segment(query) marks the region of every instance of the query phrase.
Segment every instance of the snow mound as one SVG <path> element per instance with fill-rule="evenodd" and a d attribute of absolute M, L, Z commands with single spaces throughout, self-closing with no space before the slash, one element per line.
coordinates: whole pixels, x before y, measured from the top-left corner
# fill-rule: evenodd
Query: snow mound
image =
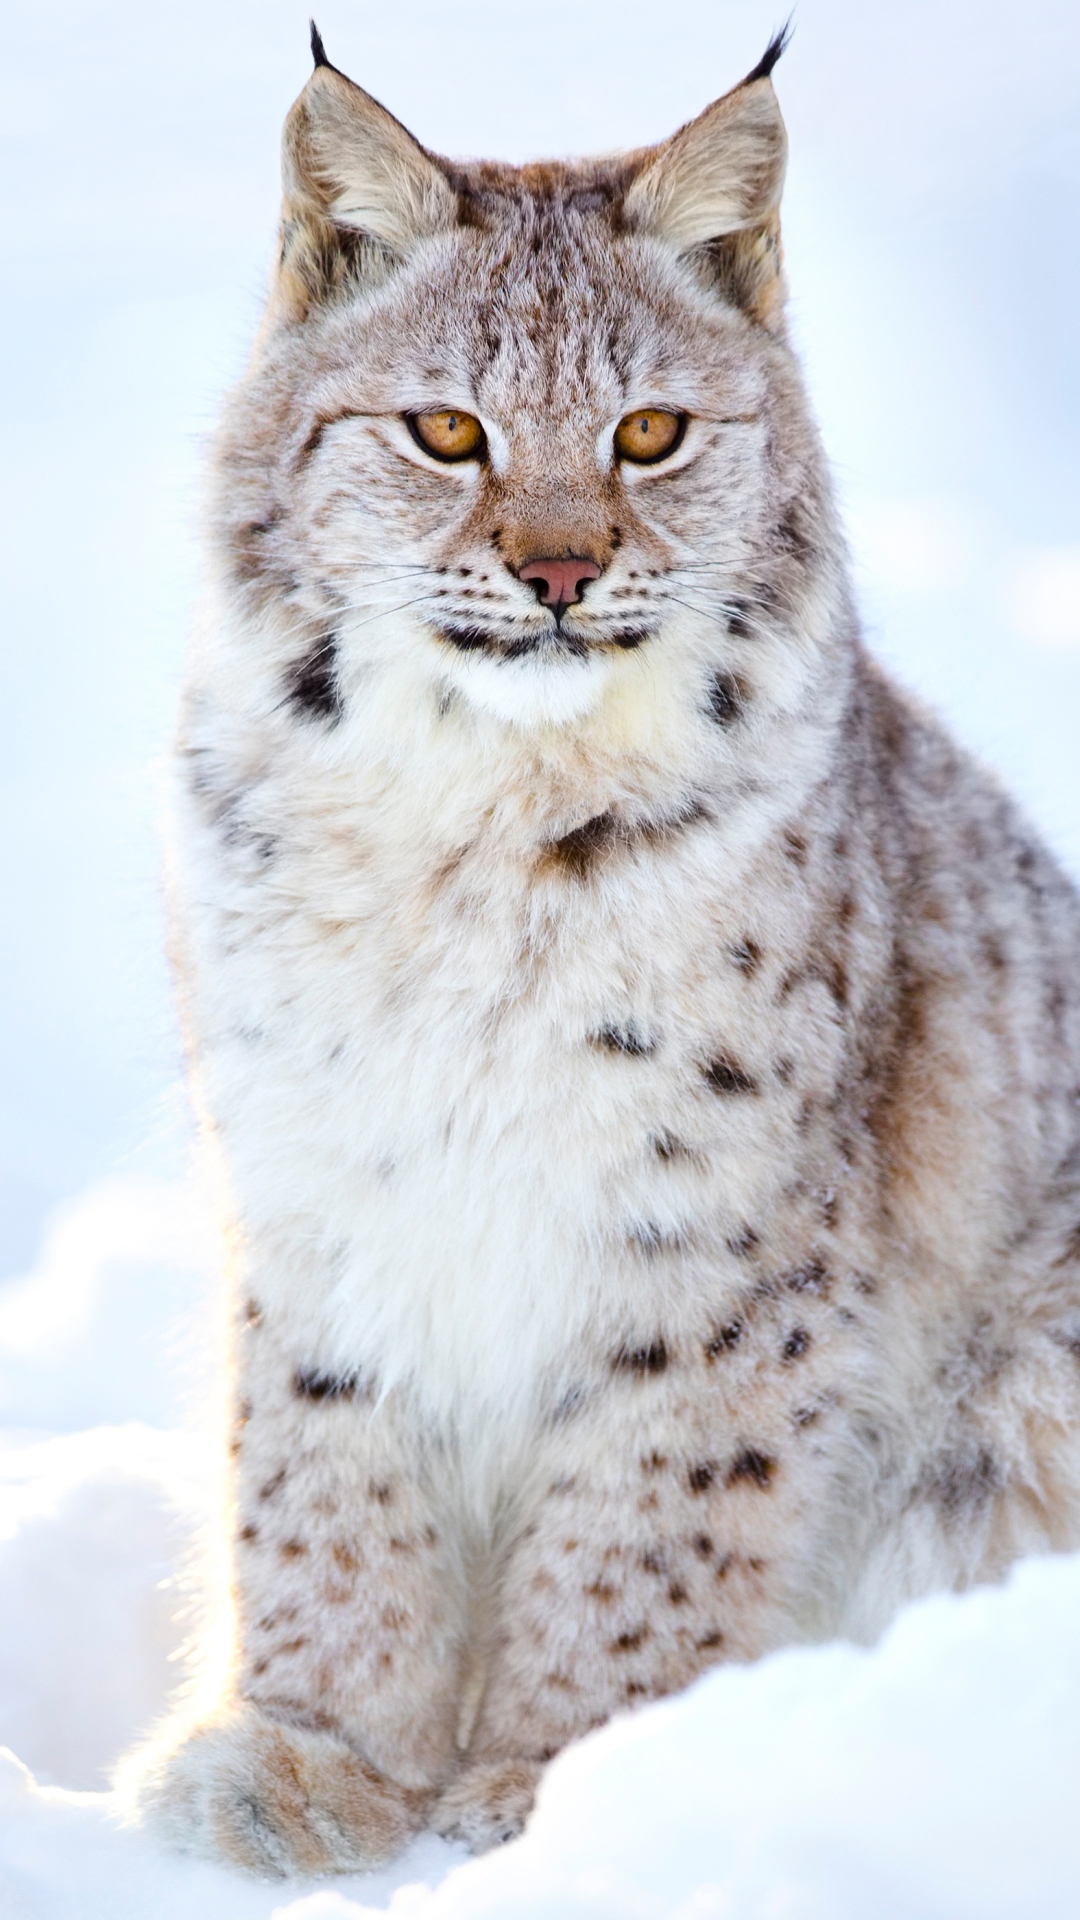
<path fill-rule="evenodd" d="M 199 1477 L 192 1472 L 190 1446 L 183 1437 L 132 1424 L 0 1449 L 0 1741 L 12 1747 L 42 1779 L 77 1788 L 101 1788 L 119 1753 L 152 1726 L 181 1676 L 173 1656 L 185 1632 L 182 1572 L 204 1505 Z"/>

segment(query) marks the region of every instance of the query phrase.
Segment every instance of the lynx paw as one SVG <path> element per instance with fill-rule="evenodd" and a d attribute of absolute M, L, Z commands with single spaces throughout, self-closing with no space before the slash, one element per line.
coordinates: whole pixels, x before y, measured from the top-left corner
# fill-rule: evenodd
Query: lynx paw
<path fill-rule="evenodd" d="M 369 1869 L 389 1861 L 424 1823 L 425 1797 L 398 1786 L 362 1760 L 337 1736 L 280 1725 L 251 1707 L 194 1731 L 179 1747 L 148 1759 L 131 1795 L 142 1818 L 173 1845 L 202 1857 L 228 1862 L 262 1876 L 316 1875 Z"/>
<path fill-rule="evenodd" d="M 445 1838 L 461 1840 L 476 1853 L 515 1838 L 522 1830 L 533 1804 L 537 1783 L 542 1770 L 541 1764 L 524 1760 L 483 1762 L 470 1767 L 442 1793 L 429 1820 L 434 1830 Z"/>

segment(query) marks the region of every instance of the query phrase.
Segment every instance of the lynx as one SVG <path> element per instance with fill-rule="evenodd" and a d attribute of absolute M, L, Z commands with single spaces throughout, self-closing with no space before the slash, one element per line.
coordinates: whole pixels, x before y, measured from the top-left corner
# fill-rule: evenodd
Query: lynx
<path fill-rule="evenodd" d="M 786 331 L 778 212 L 787 143 L 771 77 L 780 39 L 744 81 L 659 146 L 599 160 L 514 167 L 438 159 L 328 61 L 314 34 L 315 68 L 285 124 L 282 240 L 264 325 L 216 444 L 206 600 L 187 685 L 178 755 L 175 945 L 196 1095 L 229 1184 L 235 1293 L 234 1656 L 229 1686 L 210 1714 L 174 1718 L 137 1764 L 142 1810 L 175 1844 L 268 1874 L 359 1869 L 383 1861 L 424 1826 L 482 1848 L 520 1829 L 545 1762 L 583 1732 L 728 1662 L 826 1636 L 872 1637 L 904 1598 L 997 1578 L 1018 1554 L 1080 1545 L 1080 915 L 1073 891 L 999 789 L 865 655 L 827 470 Z"/>

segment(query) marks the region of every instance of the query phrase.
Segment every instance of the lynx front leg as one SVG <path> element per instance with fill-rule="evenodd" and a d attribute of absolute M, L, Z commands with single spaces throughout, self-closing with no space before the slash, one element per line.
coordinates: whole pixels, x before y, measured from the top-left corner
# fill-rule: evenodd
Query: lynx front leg
<path fill-rule="evenodd" d="M 749 1329 L 739 1320 L 679 1357 L 660 1341 L 615 1358 L 610 1379 L 593 1390 L 591 1405 L 538 1448 L 536 1476 L 506 1556 L 487 1684 L 462 1773 L 443 1791 L 431 1818 L 437 1830 L 479 1849 L 510 1836 L 524 1824 L 543 1764 L 572 1739 L 621 1711 L 680 1689 L 717 1661 L 751 1659 L 780 1644 L 818 1632 L 829 1557 L 843 1558 L 842 1462 L 848 1453 L 825 1365 L 819 1365 L 806 1327 Z"/>
<path fill-rule="evenodd" d="M 145 1812 L 176 1844 L 265 1873 L 342 1871 L 370 1866 L 390 1858 L 423 1822 L 434 1791 L 450 1770 L 462 1635 L 461 1595 L 454 1548 L 433 1491 L 431 1469 L 404 1409 L 390 1398 L 379 1407 L 362 1375 L 331 1375 L 294 1351 L 253 1306 L 244 1343 L 238 1434 L 235 1561 L 236 1657 L 233 1690 L 207 1724 L 178 1731 L 171 1746 L 148 1761 L 139 1795 Z"/>

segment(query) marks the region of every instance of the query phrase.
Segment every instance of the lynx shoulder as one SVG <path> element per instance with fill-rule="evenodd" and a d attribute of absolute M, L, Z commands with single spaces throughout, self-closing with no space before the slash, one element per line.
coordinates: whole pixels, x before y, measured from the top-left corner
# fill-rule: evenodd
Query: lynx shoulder
<path fill-rule="evenodd" d="M 1020 1552 L 1080 1545 L 1080 918 L 1074 893 L 995 784 L 879 673 L 862 649 L 828 475 L 785 328 L 779 214 L 786 143 L 767 56 L 751 76 L 658 148 L 580 164 L 456 164 L 435 157 L 328 62 L 316 37 L 316 68 L 286 122 L 281 253 L 263 331 L 216 443 L 208 599 L 187 683 L 178 757 L 175 941 L 193 1075 L 220 1152 L 235 1215 L 234 1661 L 230 1684 L 208 1720 L 173 1720 L 134 1770 L 144 1809 L 180 1845 L 267 1872 L 347 1869 L 383 1860 L 424 1824 L 482 1846 L 519 1828 L 543 1763 L 586 1728 L 684 1685 L 711 1664 L 830 1634 L 871 1636 L 905 1596 L 995 1578 Z"/>

